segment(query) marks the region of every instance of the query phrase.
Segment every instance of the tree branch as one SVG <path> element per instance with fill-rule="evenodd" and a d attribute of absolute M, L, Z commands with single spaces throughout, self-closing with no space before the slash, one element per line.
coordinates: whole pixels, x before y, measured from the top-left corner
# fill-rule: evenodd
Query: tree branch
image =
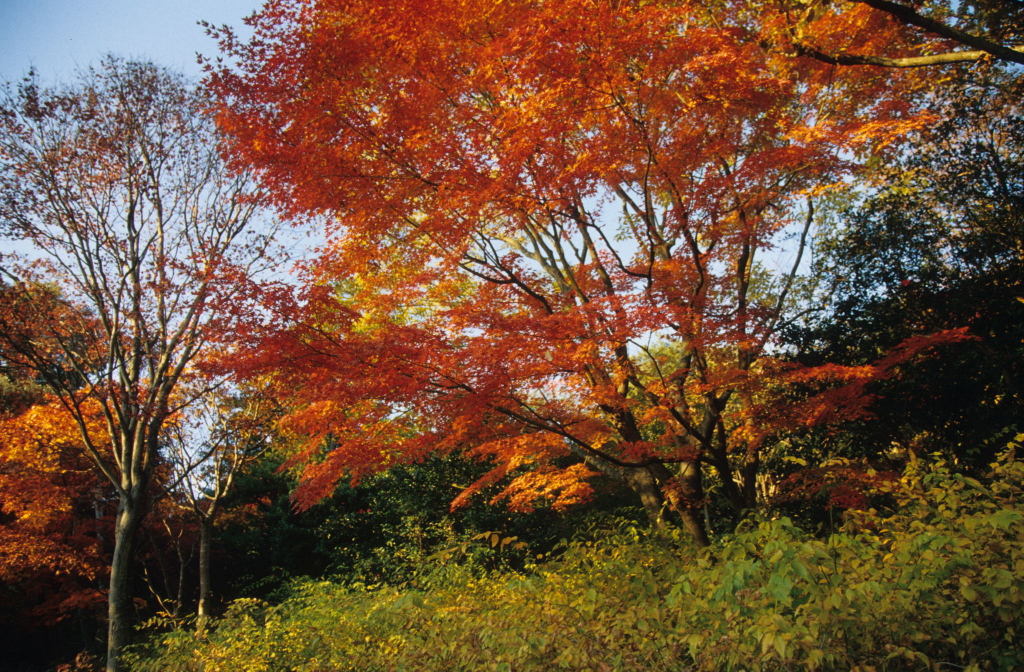
<path fill-rule="evenodd" d="M 881 11 L 888 13 L 901 21 L 918 27 L 935 34 L 960 43 L 1004 60 L 1024 64 L 1024 47 L 1007 47 L 982 37 L 967 33 L 917 13 L 910 7 L 888 0 L 854 0 Z M 937 56 L 950 56 L 950 54 L 945 54 Z M 979 56 L 971 60 L 979 60 Z M 915 67 L 913 66 L 896 66 L 900 67 Z M 942 62 L 956 62 L 954 61 L 938 61 Z M 975 52 L 960 52 L 964 53 L 977 53 Z"/>
<path fill-rule="evenodd" d="M 899 68 L 913 68 L 955 63 L 976 62 L 993 55 L 991 51 L 983 50 L 963 51 L 912 57 L 902 57 L 894 58 L 868 55 L 848 54 L 828 54 L 808 45 L 798 42 L 795 46 L 799 54 L 833 65 L 854 66 L 873 66 Z M 1024 63 L 1024 47 L 1018 47 L 1005 48 L 1008 52 L 1016 54 L 1016 58 L 1008 59 L 1020 63 Z"/>

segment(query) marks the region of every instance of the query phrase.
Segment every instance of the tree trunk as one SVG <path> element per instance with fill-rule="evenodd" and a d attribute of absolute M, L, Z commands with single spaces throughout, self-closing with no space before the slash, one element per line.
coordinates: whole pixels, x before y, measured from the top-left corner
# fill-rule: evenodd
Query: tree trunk
<path fill-rule="evenodd" d="M 134 614 L 131 584 L 131 571 L 137 534 L 144 510 L 134 493 L 120 496 L 114 530 L 114 548 L 110 573 L 108 603 L 108 628 L 106 672 L 120 672 L 124 669 L 120 657 L 129 641 Z"/>
<path fill-rule="evenodd" d="M 755 508 L 757 504 L 757 478 L 760 468 L 760 463 L 758 451 L 748 451 L 745 461 L 740 470 L 742 492 L 744 503 L 746 508 L 751 510 Z"/>
<path fill-rule="evenodd" d="M 671 503 L 675 504 L 686 528 L 700 547 L 706 547 L 710 545 L 702 511 L 704 500 L 702 480 L 702 475 L 699 461 L 681 463 L 679 470 L 680 472 L 677 480 L 681 497 L 681 501 L 677 504 L 669 498 Z"/>
<path fill-rule="evenodd" d="M 211 536 L 210 521 L 204 517 L 200 519 L 199 554 L 199 590 L 197 610 L 197 630 L 204 630 L 209 614 L 210 564 L 210 550 Z"/>
<path fill-rule="evenodd" d="M 184 611 L 185 588 L 187 568 L 187 560 L 182 548 L 182 540 L 179 534 L 175 540 L 176 553 L 178 560 L 178 573 L 174 611 L 173 615 L 177 618 Z M 194 554 L 190 551 L 189 555 L 190 557 Z"/>
<path fill-rule="evenodd" d="M 649 470 L 645 468 L 633 468 L 626 471 L 626 479 L 630 487 L 639 497 L 649 520 L 653 527 L 660 530 L 665 528 L 666 524 L 664 513 L 664 501 L 656 480 Z"/>
<path fill-rule="evenodd" d="M 662 485 L 661 489 L 667 502 L 679 515 L 684 527 L 699 546 L 704 547 L 710 545 L 702 510 L 704 499 L 700 461 L 680 462 L 677 474 L 673 475 L 665 465 L 658 464 L 656 474 Z"/>
<path fill-rule="evenodd" d="M 716 449 L 712 448 L 705 451 L 721 480 L 723 492 L 733 509 L 740 515 L 748 507 L 745 492 L 742 486 L 736 482 L 735 475 L 724 449 Z"/>
<path fill-rule="evenodd" d="M 659 530 L 666 526 L 666 504 L 679 515 L 684 527 L 699 546 L 708 546 L 710 542 L 702 513 L 703 499 L 702 475 L 699 461 L 680 463 L 677 475 L 670 471 L 666 465 L 660 462 L 643 467 L 627 467 L 615 465 L 591 455 L 584 455 L 586 463 L 611 477 L 627 484 L 639 497 L 651 524 Z"/>

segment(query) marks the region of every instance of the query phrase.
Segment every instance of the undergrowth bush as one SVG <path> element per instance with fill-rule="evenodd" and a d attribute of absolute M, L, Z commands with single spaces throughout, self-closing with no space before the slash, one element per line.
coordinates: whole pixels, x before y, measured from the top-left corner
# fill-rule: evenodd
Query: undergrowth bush
<path fill-rule="evenodd" d="M 1009 670 L 1024 668 L 1024 466 L 1009 452 L 997 462 L 985 483 L 952 472 L 942 464 L 913 464 L 889 487 L 893 510 L 850 513 L 842 530 L 822 540 L 800 529 L 787 518 L 750 520 L 706 552 L 669 537 L 653 537 L 628 526 L 599 541 L 576 542 L 557 560 L 539 563 L 522 573 L 482 573 L 464 564 L 441 564 L 418 589 L 315 582 L 295 583 L 290 597 L 275 605 L 253 600 L 236 600 L 214 627 L 199 637 L 187 629 L 155 634 L 130 654 L 130 666 L 138 672 L 350 672 L 449 670 L 537 671 L 558 670 Z"/>

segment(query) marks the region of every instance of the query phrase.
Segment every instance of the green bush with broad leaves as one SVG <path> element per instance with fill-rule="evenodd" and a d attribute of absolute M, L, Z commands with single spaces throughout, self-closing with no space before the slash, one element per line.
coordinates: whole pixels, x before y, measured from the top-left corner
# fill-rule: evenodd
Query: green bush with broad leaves
<path fill-rule="evenodd" d="M 539 561 L 522 572 L 482 573 L 453 554 L 440 554 L 417 588 L 319 582 L 294 583 L 290 597 L 275 605 L 253 600 L 237 600 L 214 626 L 200 635 L 186 629 L 153 634 L 130 654 L 130 667 L 139 672 L 342 672 L 453 670 L 477 671 L 622 670 L 1024 670 L 1024 465 L 1010 450 L 999 459 L 983 481 L 956 474 L 940 462 L 914 462 L 886 488 L 887 509 L 848 512 L 841 531 L 819 539 L 785 518 L 750 520 L 709 549 L 700 551 L 669 535 L 653 536 L 628 524 L 596 541 L 578 541 L 555 560 Z"/>

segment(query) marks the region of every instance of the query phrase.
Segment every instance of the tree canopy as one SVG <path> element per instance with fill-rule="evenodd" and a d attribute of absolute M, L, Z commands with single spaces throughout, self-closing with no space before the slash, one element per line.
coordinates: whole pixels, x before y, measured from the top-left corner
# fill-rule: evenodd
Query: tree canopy
<path fill-rule="evenodd" d="M 522 507 L 540 495 L 566 505 L 586 496 L 581 481 L 597 471 L 630 483 L 657 520 L 664 506 L 681 516 L 696 538 L 706 542 L 701 506 L 703 470 L 714 470 L 737 509 L 754 505 L 760 443 L 772 430 L 765 414 L 776 370 L 766 362 L 779 328 L 793 314 L 794 287 L 819 198 L 858 170 L 856 158 L 880 150 L 933 118 L 913 101 L 927 81 L 912 74 L 843 69 L 765 47 L 775 14 L 760 16 L 739 2 L 709 9 L 698 3 L 606 3 L 561 3 L 273 3 L 254 18 L 255 37 L 246 44 L 222 33 L 222 46 L 234 62 L 211 73 L 211 85 L 223 101 L 219 118 L 236 159 L 256 169 L 283 209 L 295 214 L 328 213 L 330 244 L 307 270 L 308 293 L 289 309 L 294 326 L 261 342 L 249 365 L 271 362 L 298 405 L 289 422 L 309 435 L 308 459 L 329 435 L 333 449 L 309 465 L 300 501 L 314 502 L 338 482 L 440 450 L 462 450 L 494 461 L 495 470 L 476 485 L 515 475 L 503 497 Z M 875 12 L 854 8 L 819 31 L 821 37 L 881 44 L 908 40 L 904 27 Z M 848 404 L 831 395 L 832 410 L 858 412 L 847 386 Z M 817 374 L 841 378 L 854 373 L 821 370 Z"/>

